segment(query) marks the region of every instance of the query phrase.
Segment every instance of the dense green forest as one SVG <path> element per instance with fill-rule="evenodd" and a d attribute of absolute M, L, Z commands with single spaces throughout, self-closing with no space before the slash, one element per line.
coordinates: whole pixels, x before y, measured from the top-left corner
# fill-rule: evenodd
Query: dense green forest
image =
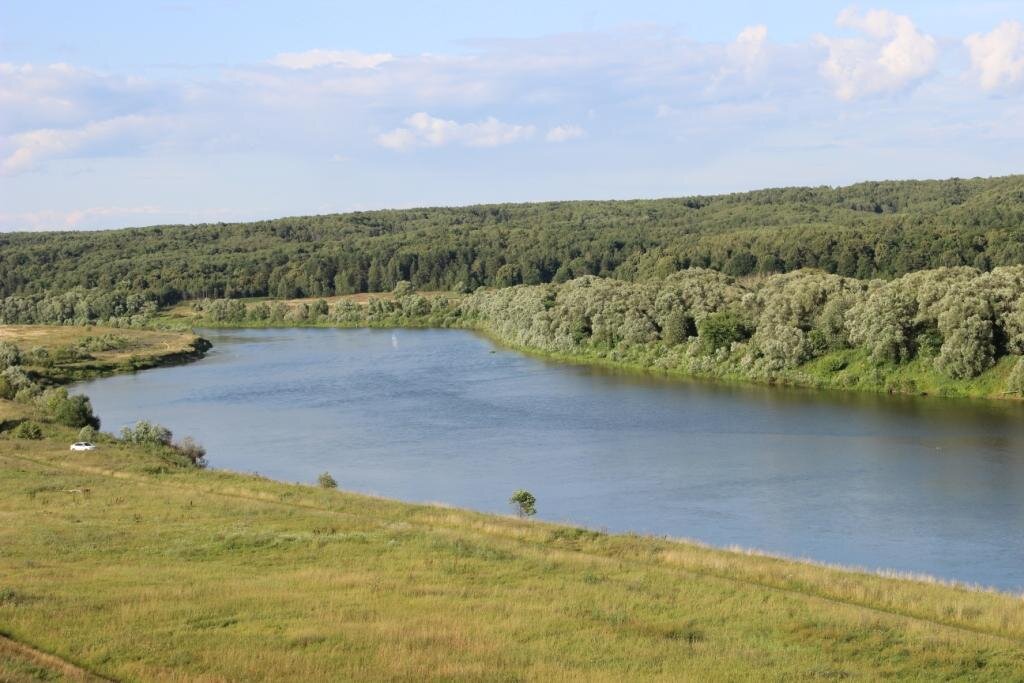
<path fill-rule="evenodd" d="M 61 293 L 76 289 L 130 292 L 162 305 L 183 299 L 264 296 L 287 298 L 390 290 L 400 281 L 411 281 L 416 288 L 471 291 L 478 287 L 563 282 L 589 274 L 635 282 L 693 267 L 711 268 L 733 276 L 814 268 L 852 278 L 891 278 L 920 269 L 964 265 L 986 271 L 997 266 L 1024 263 L 1024 175 L 990 179 L 874 182 L 839 188 L 784 188 L 726 195 L 655 200 L 562 202 L 380 211 L 292 218 L 241 224 L 214 224 L 90 232 L 0 233 L 0 296 L 29 295 L 33 306 L 44 292 Z"/>

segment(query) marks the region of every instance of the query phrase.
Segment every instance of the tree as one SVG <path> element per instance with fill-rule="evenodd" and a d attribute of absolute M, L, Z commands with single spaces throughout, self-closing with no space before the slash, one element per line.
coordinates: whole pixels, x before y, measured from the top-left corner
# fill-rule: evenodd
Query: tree
<path fill-rule="evenodd" d="M 99 420 L 93 413 L 90 401 L 86 396 L 80 395 L 69 396 L 67 388 L 59 387 L 45 390 L 37 399 L 37 404 L 41 407 L 58 423 L 68 427 L 79 428 L 87 426 L 98 428 L 100 424 Z"/>
<path fill-rule="evenodd" d="M 727 348 L 734 342 L 742 341 L 750 337 L 749 325 L 737 314 L 731 311 L 711 313 L 697 324 L 698 334 L 705 352 L 710 353 L 720 348 Z"/>
<path fill-rule="evenodd" d="M 519 517 L 525 518 L 536 514 L 536 499 L 534 495 L 523 489 L 519 489 L 514 492 L 510 498 L 509 501 L 514 507 Z"/>
<path fill-rule="evenodd" d="M 131 443 L 147 445 L 170 445 L 172 438 L 172 434 L 170 430 L 160 425 L 142 420 L 136 422 L 134 426 L 126 426 L 121 431 L 121 439 L 127 442 Z"/>
<path fill-rule="evenodd" d="M 693 333 L 693 320 L 682 310 L 678 308 L 669 313 L 666 318 L 661 333 L 662 339 L 666 345 L 673 346 L 685 341 Z"/>
<path fill-rule="evenodd" d="M 337 489 L 338 483 L 329 472 L 323 472 L 317 477 L 317 482 L 320 487 L 326 489 Z"/>

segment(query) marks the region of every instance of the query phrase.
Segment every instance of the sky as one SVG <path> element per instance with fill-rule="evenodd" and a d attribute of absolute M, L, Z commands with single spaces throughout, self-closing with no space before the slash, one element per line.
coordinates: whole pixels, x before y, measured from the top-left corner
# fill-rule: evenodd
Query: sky
<path fill-rule="evenodd" d="M 1024 0 L 981 2 L 938 0 L 851 5 L 846 2 L 661 1 L 347 2 L 207 0 L 198 2 L 0 0 L 0 230 L 92 229 L 155 224 L 230 221 L 359 210 L 499 202 L 680 196 L 790 185 L 839 185 L 863 180 L 990 176 L 1024 172 Z"/>

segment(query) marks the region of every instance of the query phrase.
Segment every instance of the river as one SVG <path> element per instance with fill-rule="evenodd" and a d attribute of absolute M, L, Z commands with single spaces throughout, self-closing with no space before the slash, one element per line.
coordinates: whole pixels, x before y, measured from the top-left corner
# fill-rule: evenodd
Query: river
<path fill-rule="evenodd" d="M 688 382 L 547 362 L 507 351 L 470 332 L 450 330 L 201 330 L 215 347 L 201 362 L 84 382 L 74 389 L 89 395 L 106 431 L 113 431 L 140 418 L 156 421 L 207 446 L 211 466 L 307 483 L 328 470 L 343 488 L 411 501 L 430 501 L 507 514 L 511 491 L 524 487 L 536 495 L 539 518 L 603 529 L 690 538 L 718 546 L 739 546 L 831 563 L 925 574 L 1014 591 L 1024 590 L 1024 406 L 1008 403 L 846 394 Z"/>

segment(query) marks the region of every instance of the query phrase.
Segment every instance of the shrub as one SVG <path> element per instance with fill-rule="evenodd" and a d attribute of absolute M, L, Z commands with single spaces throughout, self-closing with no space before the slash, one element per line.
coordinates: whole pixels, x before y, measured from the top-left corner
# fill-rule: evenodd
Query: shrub
<path fill-rule="evenodd" d="M 325 299 L 321 298 L 315 301 L 311 309 L 311 317 L 318 318 L 318 319 L 328 315 L 329 309 L 328 303 Z"/>
<path fill-rule="evenodd" d="M 109 334 L 105 334 L 100 336 L 87 336 L 83 338 L 78 342 L 77 346 L 81 349 L 85 351 L 99 352 L 124 349 L 131 346 L 131 341 L 123 336 Z"/>
<path fill-rule="evenodd" d="M 90 425 L 86 425 L 80 430 L 78 436 L 78 441 L 91 442 L 95 441 L 98 433 L 96 429 Z"/>
<path fill-rule="evenodd" d="M 127 426 L 122 429 L 120 435 L 122 440 L 130 443 L 148 445 L 171 445 L 172 434 L 170 430 L 160 425 L 143 420 L 139 420 L 132 426 Z"/>
<path fill-rule="evenodd" d="M 337 482 L 330 473 L 324 472 L 317 477 L 317 482 L 320 487 L 326 489 L 336 489 L 338 486 Z"/>
<path fill-rule="evenodd" d="M 31 365 L 43 367 L 53 367 L 53 361 L 48 350 L 43 347 L 36 346 L 29 350 L 21 359 Z"/>
<path fill-rule="evenodd" d="M 266 302 L 260 302 L 248 309 L 248 316 L 250 319 L 259 321 L 268 320 L 271 316 L 271 306 Z"/>
<path fill-rule="evenodd" d="M 411 282 L 405 280 L 401 280 L 396 283 L 392 293 L 397 297 L 401 297 L 411 295 L 416 291 Z"/>
<path fill-rule="evenodd" d="M 93 414 L 90 400 L 86 396 L 80 395 L 69 396 L 67 389 L 63 388 L 47 389 L 37 400 L 38 404 L 58 423 L 65 426 L 76 428 L 88 426 L 98 428 L 100 424 L 99 419 Z"/>
<path fill-rule="evenodd" d="M 23 421 L 16 426 L 12 433 L 15 438 L 34 440 L 39 440 L 43 438 L 42 428 L 37 424 L 30 421 Z"/>
<path fill-rule="evenodd" d="M 17 390 L 5 376 L 0 375 L 0 399 L 10 400 L 14 398 Z"/>
<path fill-rule="evenodd" d="M 33 385 L 31 385 L 17 390 L 14 397 L 14 401 L 25 404 L 31 403 L 33 401 L 38 397 L 41 392 L 40 387 Z"/>
<path fill-rule="evenodd" d="M 188 459 L 194 466 L 202 468 L 206 466 L 206 459 L 205 461 L 206 449 L 202 446 L 191 437 L 186 437 L 172 446 L 176 451 Z"/>
<path fill-rule="evenodd" d="M 0 370 L 19 365 L 23 362 L 20 351 L 18 347 L 9 341 L 0 341 Z"/>
<path fill-rule="evenodd" d="M 4 370 L 0 374 L 17 390 L 30 387 L 35 384 L 23 368 L 16 366 L 11 366 Z"/>
<path fill-rule="evenodd" d="M 536 514 L 536 497 L 528 491 L 520 489 L 514 492 L 510 498 L 509 501 L 514 507 L 519 517 L 523 518 L 531 516 Z"/>
<path fill-rule="evenodd" d="M 748 339 L 751 333 L 749 325 L 737 314 L 731 311 L 724 311 L 709 314 L 697 324 L 699 338 L 705 353 L 711 353 L 720 348 L 729 348 L 733 342 L 739 342 Z"/>

